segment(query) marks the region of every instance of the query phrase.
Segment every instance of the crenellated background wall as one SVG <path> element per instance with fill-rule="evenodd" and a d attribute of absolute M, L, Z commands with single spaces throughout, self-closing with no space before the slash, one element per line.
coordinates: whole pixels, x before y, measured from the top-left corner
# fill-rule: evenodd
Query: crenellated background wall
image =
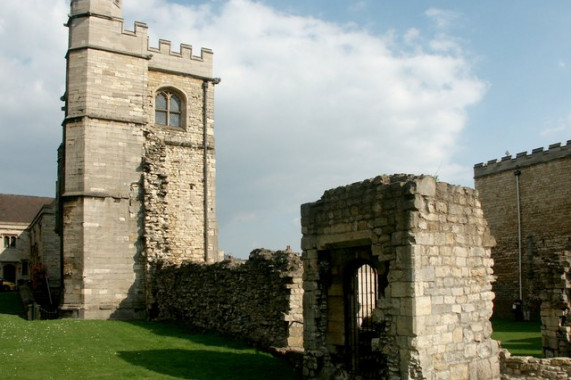
<path fill-rule="evenodd" d="M 497 279 L 494 285 L 496 296 L 494 313 L 496 317 L 513 318 L 512 303 L 519 298 L 519 250 L 521 245 L 521 283 L 524 308 L 529 310 L 531 319 L 539 320 L 541 299 L 537 290 L 541 266 L 540 253 L 544 256 L 563 252 L 571 237 L 571 205 L 568 186 L 571 182 L 571 140 L 566 145 L 552 144 L 549 149 L 537 148 L 530 153 L 522 152 L 513 157 L 509 155 L 500 159 L 478 164 L 474 166 L 475 187 L 478 191 L 484 213 L 497 244 L 492 253 L 495 262 L 494 269 Z M 518 200 L 520 208 L 521 243 L 518 238 Z"/>

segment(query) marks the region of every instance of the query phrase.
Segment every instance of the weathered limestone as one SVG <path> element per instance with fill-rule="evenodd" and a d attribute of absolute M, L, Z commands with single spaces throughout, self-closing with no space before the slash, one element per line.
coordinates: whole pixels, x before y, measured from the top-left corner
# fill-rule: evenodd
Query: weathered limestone
<path fill-rule="evenodd" d="M 153 317 L 160 319 L 173 319 L 185 321 L 196 327 L 235 336 L 266 349 L 301 350 L 303 346 L 302 273 L 303 269 L 300 256 L 291 251 L 279 251 L 275 252 L 261 249 L 252 252 L 248 261 L 225 261 L 213 264 L 186 263 L 181 266 L 171 265 L 159 266 L 153 278 L 154 296 L 156 302 Z"/>
<path fill-rule="evenodd" d="M 519 357 L 511 356 L 507 350 L 501 350 L 500 354 L 501 380 L 514 380 L 518 379 L 537 380 L 567 380 L 571 378 L 571 358 L 567 357 L 544 359 L 540 359 L 532 357 Z"/>
<path fill-rule="evenodd" d="M 495 242 L 489 233 L 475 190 L 436 182 L 433 177 L 396 175 L 381 177 L 326 191 L 318 202 L 302 205 L 302 243 L 304 267 L 304 339 L 305 353 L 304 376 L 311 378 L 326 378 L 348 372 L 369 378 L 413 379 L 499 379 L 498 344 L 491 339 L 492 285 L 493 277 L 490 249 Z M 359 313 L 366 306 L 353 288 L 348 285 L 359 267 L 365 264 L 373 268 L 376 274 L 372 280 L 360 281 L 356 288 L 366 288 L 368 281 L 376 291 L 376 305 L 371 315 L 354 322 L 353 313 Z M 361 300 L 355 307 L 355 297 Z"/>
<path fill-rule="evenodd" d="M 555 357 L 571 357 L 571 241 L 563 252 L 541 252 L 536 259 L 538 266 L 537 280 L 535 284 L 537 293 L 541 301 L 541 326 L 543 350 L 544 356 L 548 358 Z"/>
<path fill-rule="evenodd" d="M 70 34 L 67 58 L 67 80 L 63 144 L 60 150 L 58 190 L 63 248 L 64 288 L 62 315 L 85 318 L 144 318 L 148 306 L 153 302 L 149 287 L 154 263 L 159 260 L 178 264 L 187 261 L 214 262 L 219 260 L 215 200 L 215 160 L 213 124 L 213 83 L 218 83 L 212 76 L 212 51 L 203 48 L 200 57 L 192 56 L 191 46 L 182 45 L 179 52 L 172 52 L 168 41 L 160 40 L 158 49 L 148 47 L 147 25 L 135 22 L 134 32 L 124 30 L 121 15 L 121 0 L 72 0 L 68 25 Z M 159 125 L 155 119 L 155 96 L 160 91 L 175 92 L 180 101 L 180 126 Z"/>

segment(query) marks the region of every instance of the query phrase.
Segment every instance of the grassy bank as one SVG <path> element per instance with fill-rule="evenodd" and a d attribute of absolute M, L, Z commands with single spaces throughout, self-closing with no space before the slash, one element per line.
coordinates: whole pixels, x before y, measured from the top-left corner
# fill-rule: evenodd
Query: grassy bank
<path fill-rule="evenodd" d="M 224 379 L 251 379 L 294 380 L 296 376 L 290 367 L 280 360 L 242 344 L 212 335 L 193 333 L 180 324 L 168 323 L 66 320 L 26 321 L 17 314 L 21 312 L 16 293 L 0 293 L 0 371 L 2 379 L 89 379 L 102 378 L 125 379 L 195 379 L 199 380 Z"/>

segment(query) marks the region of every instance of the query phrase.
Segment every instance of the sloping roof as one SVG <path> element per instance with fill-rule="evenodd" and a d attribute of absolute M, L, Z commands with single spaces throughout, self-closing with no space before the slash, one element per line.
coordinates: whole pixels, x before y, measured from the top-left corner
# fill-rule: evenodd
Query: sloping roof
<path fill-rule="evenodd" d="M 19 195 L 0 194 L 0 222 L 24 223 L 28 223 L 32 222 L 35 216 L 44 205 L 52 203 L 55 198 Z"/>

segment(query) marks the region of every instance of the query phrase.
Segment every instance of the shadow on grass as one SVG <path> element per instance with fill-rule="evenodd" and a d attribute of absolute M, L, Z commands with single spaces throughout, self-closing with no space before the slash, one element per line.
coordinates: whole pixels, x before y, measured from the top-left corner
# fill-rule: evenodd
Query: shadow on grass
<path fill-rule="evenodd" d="M 492 319 L 493 331 L 492 338 L 500 341 L 502 347 L 508 350 L 512 355 L 521 356 L 526 356 L 543 357 L 542 349 L 541 326 L 539 322 L 516 322 L 506 319 Z"/>
<path fill-rule="evenodd" d="M 213 331 L 206 331 L 194 328 L 186 322 L 182 321 L 177 321 L 170 320 L 166 321 L 156 321 L 152 322 L 140 321 L 129 321 L 130 324 L 143 328 L 156 335 L 161 336 L 165 336 L 188 339 L 195 343 L 210 346 L 216 346 L 234 349 L 252 349 L 253 347 L 247 343 L 234 337 L 220 335 Z"/>
<path fill-rule="evenodd" d="M 157 336 L 172 337 L 186 340 L 192 344 L 202 345 L 202 349 L 163 349 L 119 352 L 119 357 L 130 363 L 158 373 L 184 379 L 195 379 L 199 380 L 214 379 L 254 379 L 291 380 L 299 378 L 292 366 L 284 360 L 259 351 L 254 347 L 246 342 L 234 337 L 227 336 L 194 328 L 186 322 L 169 320 L 157 322 L 135 321 L 125 322 L 144 329 Z"/>
<path fill-rule="evenodd" d="M 124 351 L 118 352 L 118 356 L 129 363 L 142 367 L 157 373 L 183 379 L 210 380 L 222 379 L 226 380 L 237 379 L 264 379 L 269 378 L 273 380 L 286 379 L 290 380 L 294 378 L 291 371 L 284 367 L 284 370 L 276 373 L 276 364 L 274 358 L 251 353 L 223 353 L 205 350 L 165 349 L 167 350 Z"/>
<path fill-rule="evenodd" d="M 525 348 L 536 349 L 537 347 L 541 347 L 542 343 L 542 341 L 541 337 L 529 337 L 531 338 L 519 339 L 511 339 L 510 341 L 510 345 L 512 346 L 516 346 L 521 348 Z"/>

